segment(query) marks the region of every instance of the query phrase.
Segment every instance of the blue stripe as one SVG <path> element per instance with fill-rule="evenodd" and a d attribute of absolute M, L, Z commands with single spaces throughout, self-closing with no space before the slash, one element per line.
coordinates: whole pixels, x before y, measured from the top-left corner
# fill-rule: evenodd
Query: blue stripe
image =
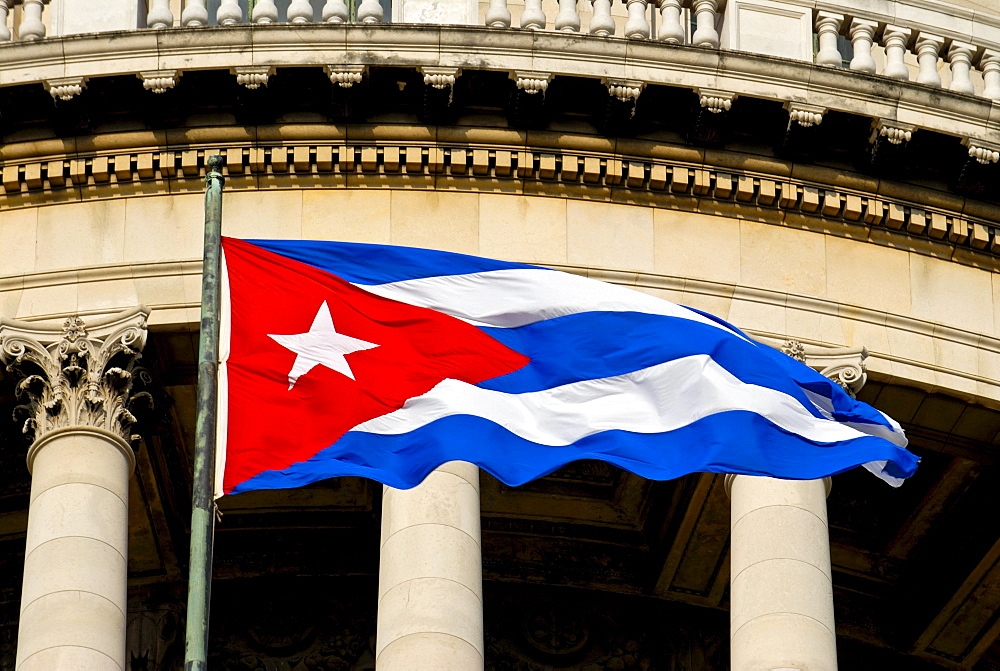
<path fill-rule="evenodd" d="M 365 285 L 374 285 L 430 277 L 465 274 L 508 269 L 542 269 L 533 266 L 435 250 L 373 244 L 319 241 L 277 240 L 245 240 L 269 251 L 323 270 L 350 282 Z"/>
<path fill-rule="evenodd" d="M 485 333 L 531 359 L 529 364 L 509 374 L 481 382 L 478 387 L 509 393 L 533 392 L 583 380 L 621 375 L 687 356 L 706 354 L 744 383 L 775 389 L 795 398 L 815 417 L 824 417 L 803 392 L 803 387 L 832 400 L 838 420 L 888 425 L 879 412 L 853 399 L 836 384 L 805 365 L 770 347 L 743 340 L 712 326 L 683 318 L 634 312 L 589 312 L 564 316 L 515 328 L 480 327 Z"/>
<path fill-rule="evenodd" d="M 664 355 L 665 352 L 707 353 L 741 380 L 781 390 L 796 398 L 816 416 L 820 416 L 798 386 L 831 399 L 835 419 L 892 427 L 881 414 L 863 403 L 858 403 L 831 381 L 773 348 L 746 342 L 695 322 L 641 313 L 621 313 L 655 320 L 674 319 L 656 338 L 650 330 L 652 321 L 639 327 L 634 345 L 629 347 L 623 332 L 612 329 L 627 328 L 628 324 L 611 324 L 606 328 L 577 326 L 563 335 L 561 323 L 550 328 L 546 324 L 560 320 L 539 323 L 538 335 L 531 335 L 531 326 L 508 330 L 522 334 L 503 335 L 503 329 L 483 329 L 498 340 L 538 361 L 527 369 L 482 385 L 486 388 L 516 392 L 537 390 L 572 381 L 630 372 L 687 354 Z M 354 283 L 372 285 L 414 279 L 508 269 L 543 269 L 533 266 L 434 250 L 370 244 L 322 241 L 270 240 L 246 240 L 261 248 L 310 265 Z M 605 367 L 593 366 L 594 371 L 611 371 L 604 373 L 575 373 L 554 354 L 572 359 L 577 346 L 581 348 L 577 363 L 585 359 L 608 358 Z M 622 352 L 639 353 L 644 365 L 630 364 Z M 737 333 L 742 333 L 730 324 L 709 314 L 693 310 Z M 694 339 L 688 342 L 684 336 L 682 323 L 698 325 L 701 329 L 688 329 Z M 611 315 L 615 313 L 585 313 L 574 316 L 589 320 L 589 315 Z M 675 338 L 681 342 L 663 343 L 665 337 Z M 794 381 L 782 380 L 782 372 Z M 549 338 L 556 338 L 552 343 L 543 342 Z"/>
<path fill-rule="evenodd" d="M 836 421 L 850 421 L 884 426 L 893 430 L 892 426 L 883 415 L 866 404 L 855 401 L 836 384 L 804 364 L 773 348 L 759 345 L 761 351 L 777 369 L 795 380 L 803 388 L 831 399 L 834 409 L 833 416 Z M 693 308 L 686 308 L 746 337 L 741 330 L 716 316 Z"/>
<path fill-rule="evenodd" d="M 447 416 L 406 434 L 384 435 L 350 432 L 309 460 L 294 465 L 283 471 L 266 471 L 238 485 L 233 492 L 297 487 L 332 477 L 363 476 L 403 490 L 419 484 L 430 471 L 447 461 L 460 460 L 475 463 L 508 485 L 517 486 L 547 474 L 573 461 L 590 458 L 605 461 L 655 481 L 671 479 L 695 472 L 709 472 L 766 475 L 788 479 L 814 479 L 832 475 L 871 461 L 889 461 L 888 474 L 908 478 L 916 469 L 917 457 L 881 439 L 868 436 L 836 443 L 816 444 L 780 429 L 765 418 L 745 410 L 715 414 L 668 433 L 642 434 L 613 430 L 590 435 L 569 446 L 552 447 L 530 442 L 483 418 L 464 415 Z"/>

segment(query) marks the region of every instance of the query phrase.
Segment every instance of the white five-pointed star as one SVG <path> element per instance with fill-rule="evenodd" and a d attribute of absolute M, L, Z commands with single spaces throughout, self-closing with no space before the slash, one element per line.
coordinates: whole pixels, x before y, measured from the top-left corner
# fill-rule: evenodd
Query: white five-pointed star
<path fill-rule="evenodd" d="M 317 365 L 322 365 L 338 372 L 350 378 L 355 379 L 353 372 L 345 357 L 347 354 L 380 346 L 339 333 L 335 329 L 328 304 L 324 301 L 317 313 L 308 332 L 299 334 L 285 335 L 267 334 L 274 340 L 287 349 L 298 354 L 288 375 L 289 391 L 294 387 L 298 379 Z"/>

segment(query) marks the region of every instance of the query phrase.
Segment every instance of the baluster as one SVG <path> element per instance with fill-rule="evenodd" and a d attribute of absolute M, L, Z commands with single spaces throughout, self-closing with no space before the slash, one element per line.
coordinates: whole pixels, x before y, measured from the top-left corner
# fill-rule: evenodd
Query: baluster
<path fill-rule="evenodd" d="M 853 47 L 854 55 L 850 64 L 850 70 L 874 74 L 876 70 L 876 64 L 872 56 L 872 49 L 874 41 L 874 35 L 878 27 L 876 22 L 853 18 L 849 30 Z"/>
<path fill-rule="evenodd" d="M 603 36 L 610 36 L 614 34 L 616 27 L 614 20 L 611 15 L 611 4 L 610 0 L 593 0 L 592 5 L 592 15 L 590 25 L 590 33 L 594 35 Z"/>
<path fill-rule="evenodd" d="M 254 24 L 273 24 L 278 22 L 278 11 L 276 6 L 274 0 L 258 0 L 254 5 L 251 19 Z"/>
<path fill-rule="evenodd" d="M 349 10 L 345 0 L 327 0 L 323 7 L 321 16 L 323 22 L 336 24 L 345 23 L 349 20 Z"/>
<path fill-rule="evenodd" d="M 626 0 L 627 15 L 628 15 L 624 30 L 625 36 L 632 39 L 648 39 L 650 35 L 650 26 L 646 16 L 647 4 L 647 0 Z"/>
<path fill-rule="evenodd" d="M 384 19 L 384 13 L 379 0 L 362 0 L 358 8 L 357 18 L 360 23 L 382 23 Z"/>
<path fill-rule="evenodd" d="M 220 5 L 217 10 L 216 15 L 216 20 L 219 25 L 236 25 L 241 23 L 243 19 L 243 15 L 238 0 L 222 0 Z"/>
<path fill-rule="evenodd" d="M 820 11 L 817 15 L 816 28 L 820 47 L 816 56 L 816 63 L 823 66 L 840 67 L 843 62 L 843 58 L 838 48 L 838 38 L 844 19 L 843 15 Z"/>
<path fill-rule="evenodd" d="M 657 36 L 658 40 L 673 44 L 680 44 L 684 42 L 685 32 L 680 20 L 681 12 L 681 0 L 659 0 L 660 23 Z"/>
<path fill-rule="evenodd" d="M 958 93 L 975 94 L 974 86 L 970 78 L 971 62 L 972 57 L 976 50 L 974 45 L 958 42 L 953 42 L 948 53 L 948 58 L 951 64 L 952 81 L 949 89 Z"/>
<path fill-rule="evenodd" d="M 941 37 L 934 35 L 921 33 L 916 43 L 916 48 L 919 70 L 916 80 L 919 83 L 940 87 L 942 82 L 938 69 L 938 57 L 944 41 Z"/>
<path fill-rule="evenodd" d="M 909 71 L 904 62 L 907 44 L 911 35 L 912 30 L 895 26 L 886 26 L 882 42 L 886 51 L 886 65 L 882 74 L 888 77 L 905 81 L 909 79 Z"/>
<path fill-rule="evenodd" d="M 206 0 L 187 0 L 181 15 L 181 22 L 184 27 L 194 27 L 207 26 L 209 21 Z"/>
<path fill-rule="evenodd" d="M 45 27 L 42 21 L 43 4 L 43 0 L 23 0 L 22 17 L 18 32 L 19 39 L 27 41 L 34 41 L 45 37 Z"/>
<path fill-rule="evenodd" d="M 546 18 L 542 8 L 542 0 L 525 0 L 524 7 L 520 21 L 520 27 L 523 29 L 544 29 L 546 24 Z"/>
<path fill-rule="evenodd" d="M 181 22 L 184 27 L 194 27 L 207 26 L 209 19 L 205 0 L 187 0 L 185 7 L 181 15 Z"/>
<path fill-rule="evenodd" d="M 692 8 L 696 15 L 696 30 L 692 38 L 692 43 L 697 46 L 706 46 L 718 48 L 720 43 L 719 35 L 716 29 L 717 0 L 694 0 Z"/>
<path fill-rule="evenodd" d="M 511 14 L 507 6 L 507 0 L 490 0 L 490 4 L 486 13 L 485 22 L 488 27 L 497 28 L 510 28 L 512 19 Z"/>
<path fill-rule="evenodd" d="M 1000 51 L 985 50 L 980 65 L 983 75 L 985 87 L 982 95 L 996 101 L 1000 101 Z"/>
<path fill-rule="evenodd" d="M 579 14 L 577 10 L 577 0 L 559 0 L 559 11 L 555 20 L 555 30 L 563 32 L 579 32 L 581 24 Z"/>
<path fill-rule="evenodd" d="M 0 0 L 0 42 L 6 42 L 12 40 L 12 34 L 10 29 L 7 24 L 8 18 L 11 8 L 11 4 L 12 0 Z"/>
<path fill-rule="evenodd" d="M 313 21 L 313 10 L 309 0 L 292 0 L 287 12 L 287 16 L 288 22 L 293 24 L 310 23 Z"/>
<path fill-rule="evenodd" d="M 153 0 L 146 17 L 146 23 L 147 27 L 155 29 L 162 29 L 172 27 L 174 18 L 169 6 L 169 0 Z"/>

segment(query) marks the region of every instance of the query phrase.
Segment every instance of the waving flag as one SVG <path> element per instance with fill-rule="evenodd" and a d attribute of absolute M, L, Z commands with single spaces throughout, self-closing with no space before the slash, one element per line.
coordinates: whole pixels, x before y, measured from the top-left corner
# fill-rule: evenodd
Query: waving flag
<path fill-rule="evenodd" d="M 578 459 L 601 459 L 651 479 L 670 479 L 694 472 L 724 472 L 806 480 L 827 476 L 864 464 L 894 486 L 913 473 L 917 464 L 897 423 L 871 407 L 853 399 L 836 384 L 775 349 L 756 343 L 722 320 L 625 288 L 538 267 L 430 250 L 333 242 L 224 240 L 228 304 L 224 317 L 224 392 L 217 494 L 299 486 L 334 476 L 364 476 L 398 488 L 415 487 L 432 469 L 452 459 L 474 462 L 509 485 L 519 485 Z"/>

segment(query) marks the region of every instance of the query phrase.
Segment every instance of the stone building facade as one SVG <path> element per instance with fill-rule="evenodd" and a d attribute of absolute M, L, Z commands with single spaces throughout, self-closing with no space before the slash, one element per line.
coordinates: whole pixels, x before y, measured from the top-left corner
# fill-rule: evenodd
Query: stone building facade
<path fill-rule="evenodd" d="M 428 247 L 539 264 L 620 284 L 715 314 L 822 371 L 903 424 L 923 465 L 899 491 L 855 470 L 823 482 L 787 483 L 706 474 L 654 483 L 597 462 L 580 462 L 516 489 L 465 464 L 448 464 L 408 493 L 350 477 L 286 492 L 259 492 L 223 498 L 217 529 L 210 668 L 233 670 L 378 669 L 602 670 L 807 669 L 1000 669 L 1000 305 L 1000 10 L 992 0 L 398 0 L 148 0 L 0 0 L 0 610 L 0 669 L 179 669 L 182 664 L 206 158 L 225 156 L 224 234 L 237 237 L 327 239 Z"/>

